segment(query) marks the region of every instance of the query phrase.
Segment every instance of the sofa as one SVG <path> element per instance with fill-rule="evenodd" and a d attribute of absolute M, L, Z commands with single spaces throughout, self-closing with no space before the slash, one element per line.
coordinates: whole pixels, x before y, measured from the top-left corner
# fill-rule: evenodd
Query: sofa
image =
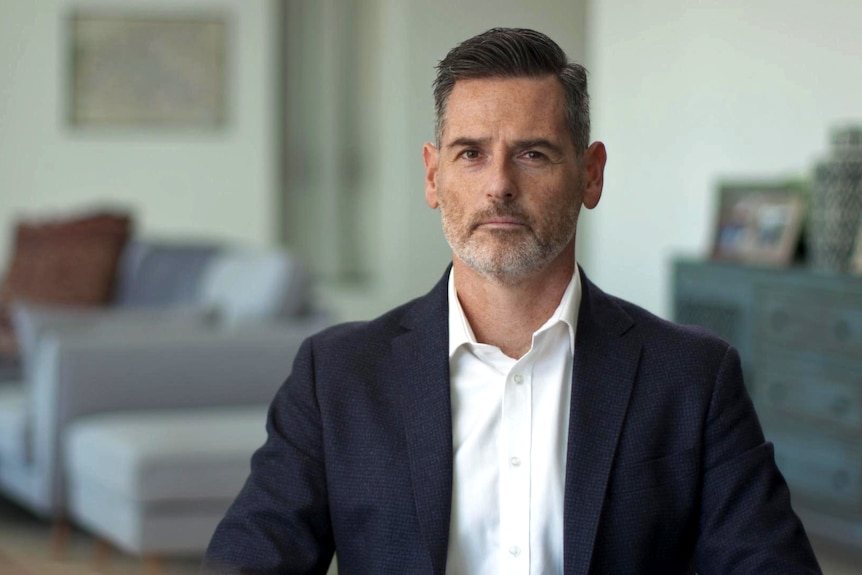
<path fill-rule="evenodd" d="M 79 526 L 128 553 L 141 556 L 202 554 L 217 524 L 241 488 L 248 473 L 252 452 L 264 442 L 267 406 L 290 369 L 291 360 L 312 324 L 300 324 L 293 328 L 260 326 L 239 329 L 242 335 L 201 337 L 181 329 L 158 341 L 148 337 L 111 338 L 56 342 L 55 353 L 63 354 L 70 367 L 87 376 L 80 379 L 81 400 L 76 402 L 75 411 L 86 414 L 66 423 L 61 446 L 64 514 Z M 125 380 L 122 390 L 116 390 L 115 380 L 121 372 Z"/>
<path fill-rule="evenodd" d="M 0 491 L 42 518 L 55 519 L 67 517 L 67 468 L 78 468 L 65 457 L 68 429 L 82 420 L 102 415 L 133 414 L 138 418 L 152 411 L 224 409 L 264 408 L 289 371 L 294 354 L 303 339 L 331 322 L 329 316 L 313 307 L 309 278 L 300 262 L 282 249 L 254 250 L 211 245 L 193 245 L 137 241 L 128 244 L 118 269 L 117 296 L 112 306 L 82 309 L 20 303 L 13 305 L 12 319 L 18 333 L 23 363 L 23 382 L 0 386 Z"/>

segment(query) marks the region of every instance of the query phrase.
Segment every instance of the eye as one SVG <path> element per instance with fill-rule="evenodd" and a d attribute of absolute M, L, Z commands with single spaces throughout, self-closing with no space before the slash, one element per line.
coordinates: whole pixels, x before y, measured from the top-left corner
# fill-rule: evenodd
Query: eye
<path fill-rule="evenodd" d="M 476 149 L 466 149 L 460 152 L 459 157 L 468 160 L 477 160 L 480 156 L 480 152 Z"/>
<path fill-rule="evenodd" d="M 523 153 L 523 157 L 528 160 L 537 161 L 542 160 L 546 158 L 545 154 L 535 150 L 529 150 Z"/>

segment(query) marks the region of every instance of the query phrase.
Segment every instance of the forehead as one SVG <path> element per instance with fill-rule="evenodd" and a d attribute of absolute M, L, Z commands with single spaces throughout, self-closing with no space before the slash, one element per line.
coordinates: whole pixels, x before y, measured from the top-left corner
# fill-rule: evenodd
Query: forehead
<path fill-rule="evenodd" d="M 565 134 L 567 130 L 565 111 L 565 94 L 559 80 L 552 75 L 538 77 L 492 78 L 464 79 L 456 81 L 447 102 L 444 118 L 443 140 L 465 136 L 480 136 L 464 132 L 495 130 L 514 130 L 520 132 L 535 132 L 546 137 L 558 132 Z"/>

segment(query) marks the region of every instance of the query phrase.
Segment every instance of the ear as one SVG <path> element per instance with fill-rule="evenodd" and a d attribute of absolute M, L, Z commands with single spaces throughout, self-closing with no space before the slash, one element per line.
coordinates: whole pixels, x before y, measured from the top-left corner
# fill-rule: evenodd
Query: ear
<path fill-rule="evenodd" d="M 439 160 L 439 154 L 437 149 L 432 143 L 425 143 L 423 150 L 423 157 L 426 171 L 425 182 L 425 196 L 426 202 L 431 209 L 436 209 L 439 205 L 439 201 L 437 191 L 437 172 Z"/>
<path fill-rule="evenodd" d="M 598 204 L 602 194 L 603 186 L 604 170 L 607 159 L 607 154 L 605 146 L 602 142 L 595 142 L 584 152 L 583 165 L 585 180 L 585 187 L 583 201 L 584 206 L 589 209 L 595 208 Z"/>

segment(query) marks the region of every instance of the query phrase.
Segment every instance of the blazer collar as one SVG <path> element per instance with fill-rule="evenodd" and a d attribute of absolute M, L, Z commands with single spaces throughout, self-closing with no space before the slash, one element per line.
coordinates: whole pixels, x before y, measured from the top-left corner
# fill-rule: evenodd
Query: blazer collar
<path fill-rule="evenodd" d="M 576 336 L 566 471 L 564 522 L 564 570 L 567 575 L 588 573 L 607 485 L 630 396 L 642 345 L 633 321 L 617 303 L 588 280 L 580 269 L 582 292 Z M 417 514 L 422 535 L 429 549 L 435 575 L 445 573 L 451 507 L 453 462 L 448 335 L 447 271 L 436 286 L 425 296 L 415 301 L 405 314 L 401 325 L 407 330 L 392 341 L 391 381 L 398 381 Z"/>

